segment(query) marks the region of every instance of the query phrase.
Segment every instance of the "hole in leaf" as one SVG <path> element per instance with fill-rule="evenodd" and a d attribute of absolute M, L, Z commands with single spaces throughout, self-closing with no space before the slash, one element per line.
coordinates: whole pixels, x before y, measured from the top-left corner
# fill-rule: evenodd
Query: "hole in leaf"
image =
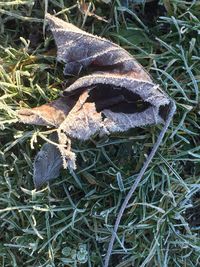
<path fill-rule="evenodd" d="M 89 93 L 89 97 L 86 102 L 95 102 L 97 112 L 107 109 L 117 113 L 120 112 L 128 114 L 145 111 L 151 104 L 147 102 L 146 102 L 137 94 L 124 88 L 119 86 L 115 86 L 107 84 L 96 84 L 95 88 L 90 91 Z"/>

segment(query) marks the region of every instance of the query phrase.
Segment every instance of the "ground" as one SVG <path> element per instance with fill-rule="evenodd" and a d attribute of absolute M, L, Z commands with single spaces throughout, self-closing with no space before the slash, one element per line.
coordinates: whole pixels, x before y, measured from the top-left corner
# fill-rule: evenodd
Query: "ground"
<path fill-rule="evenodd" d="M 33 171 L 32 163 L 50 129 L 44 127 L 20 124 L 17 120 L 16 112 L 21 107 L 34 107 L 56 98 L 69 82 L 63 74 L 63 64 L 56 62 L 56 48 L 51 33 L 45 30 L 43 21 L 45 10 L 52 14 L 56 13 L 61 18 L 87 31 L 107 38 L 127 49 L 145 68 L 168 95 L 176 101 L 177 111 L 160 147 L 131 200 L 121 222 L 110 265 L 114 267 L 140 266 L 181 266 L 199 266 L 200 238 L 200 196 L 199 191 L 200 169 L 200 107 L 199 103 L 200 57 L 200 1 L 146 1 L 84 1 L 47 0 L 43 1 L 25 0 L 19 1 L 0 1 L 0 166 L 0 266 L 49 266 L 101 266 L 108 246 L 112 228 L 121 204 L 134 180 L 163 125 L 134 129 L 124 134 L 116 134 L 109 137 L 101 137 L 95 136 L 86 142 L 74 141 L 73 148 L 77 155 L 77 168 L 73 173 L 63 170 L 59 178 L 42 187 L 39 191 L 34 190 L 32 178 Z"/>

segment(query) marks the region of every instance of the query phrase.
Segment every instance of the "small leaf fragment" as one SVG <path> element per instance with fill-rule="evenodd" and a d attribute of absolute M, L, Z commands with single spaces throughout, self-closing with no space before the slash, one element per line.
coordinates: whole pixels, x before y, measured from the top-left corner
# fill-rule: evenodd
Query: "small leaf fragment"
<path fill-rule="evenodd" d="M 49 143 L 45 143 L 42 147 L 41 149 L 36 156 L 35 160 L 34 161 L 34 170 L 33 179 L 35 186 L 37 189 L 41 187 L 44 183 L 48 181 L 56 178 L 59 176 L 60 170 L 62 166 L 63 161 L 59 150 L 55 145 Z"/>

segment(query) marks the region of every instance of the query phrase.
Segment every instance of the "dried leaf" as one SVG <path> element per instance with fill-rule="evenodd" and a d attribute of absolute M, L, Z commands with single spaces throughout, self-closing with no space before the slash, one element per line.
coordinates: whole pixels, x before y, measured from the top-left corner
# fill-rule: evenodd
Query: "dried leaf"
<path fill-rule="evenodd" d="M 34 171 L 33 178 L 35 186 L 37 189 L 46 182 L 53 179 L 58 177 L 62 166 L 62 158 L 59 150 L 55 145 L 48 143 L 47 143 L 43 145 L 41 149 L 36 156 L 36 157 L 34 161 Z"/>
<path fill-rule="evenodd" d="M 147 73 L 129 53 L 117 45 L 107 40 L 85 32 L 81 30 L 73 25 L 48 14 L 46 17 L 48 21 L 56 43 L 58 48 L 57 55 L 57 59 L 65 63 L 65 74 L 77 74 L 83 69 L 90 67 L 97 70 L 90 75 L 80 78 L 64 91 L 65 98 L 62 99 L 62 105 L 66 108 L 66 112 L 60 114 L 60 109 L 59 105 L 55 108 L 53 103 L 30 110 L 23 110 L 19 112 L 20 120 L 26 123 L 30 123 L 59 126 L 69 136 L 84 140 L 88 139 L 92 135 L 97 132 L 101 134 L 127 130 L 134 127 L 160 123 L 163 122 L 166 116 L 170 101 L 168 97 L 152 81 Z M 87 91 L 88 96 L 81 100 L 82 105 L 78 109 L 73 107 L 70 103 L 75 101 L 79 102 L 82 94 Z"/>

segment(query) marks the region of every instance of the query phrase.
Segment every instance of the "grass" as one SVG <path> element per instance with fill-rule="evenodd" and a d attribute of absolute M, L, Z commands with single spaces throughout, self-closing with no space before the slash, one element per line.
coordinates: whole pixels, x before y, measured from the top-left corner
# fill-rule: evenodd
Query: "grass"
<path fill-rule="evenodd" d="M 46 266 L 85 266 L 94 267 L 101 266 L 107 249 L 113 225 L 122 201 L 140 169 L 162 126 L 161 125 L 140 129 L 134 129 L 122 135 L 117 134 L 101 138 L 97 136 L 86 142 L 74 141 L 73 148 L 77 155 L 77 170 L 73 173 L 63 170 L 60 177 L 38 191 L 34 190 L 32 179 L 32 163 L 44 140 L 40 136 L 48 136 L 48 128 L 18 124 L 15 111 L 22 107 L 33 107 L 56 98 L 67 82 L 63 74 L 63 65 L 56 62 L 56 49 L 50 32 L 43 35 L 44 31 L 43 17 L 48 4 L 49 13 L 58 12 L 61 17 L 90 32 L 109 38 L 126 49 L 150 72 L 154 79 L 177 103 L 177 111 L 161 146 L 132 199 L 121 222 L 110 265 L 112 267 L 143 266 L 182 267 L 200 265 L 200 199 L 199 192 L 200 170 L 200 118 L 199 92 L 200 70 L 199 66 L 200 56 L 200 6 L 198 1 L 162 0 L 159 8 L 150 6 L 155 3 L 151 2 L 145 5 L 144 1 L 121 1 L 92 1 L 89 8 L 95 8 L 94 15 L 88 17 L 84 11 L 86 1 L 75 1 L 53 0 L 29 1 L 0 1 L 0 128 L 0 266 Z"/>

